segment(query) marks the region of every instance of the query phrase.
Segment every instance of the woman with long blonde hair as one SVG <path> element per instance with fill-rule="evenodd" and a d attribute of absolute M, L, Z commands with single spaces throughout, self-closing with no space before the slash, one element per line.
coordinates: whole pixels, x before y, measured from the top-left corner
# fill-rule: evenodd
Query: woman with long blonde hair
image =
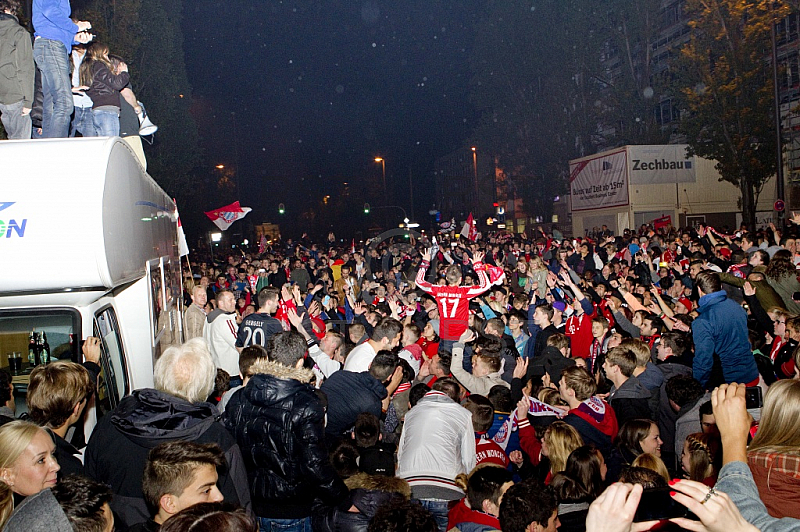
<path fill-rule="evenodd" d="M 765 397 L 758 429 L 748 450 L 748 463 L 759 491 L 759 494 L 771 516 L 800 518 L 800 507 L 797 502 L 800 491 L 800 380 L 778 380 L 771 386 Z"/>
<path fill-rule="evenodd" d="M 548 485 L 554 474 L 565 471 L 568 458 L 574 450 L 584 445 L 582 438 L 575 428 L 562 421 L 554 421 L 547 429 L 542 440 L 542 455 L 548 457 L 550 464 L 550 471 L 545 481 Z"/>

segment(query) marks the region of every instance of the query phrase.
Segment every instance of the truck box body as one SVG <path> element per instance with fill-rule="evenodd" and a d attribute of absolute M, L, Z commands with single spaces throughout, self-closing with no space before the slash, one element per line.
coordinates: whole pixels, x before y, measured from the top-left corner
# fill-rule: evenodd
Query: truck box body
<path fill-rule="evenodd" d="M 167 343 L 181 339 L 181 274 L 177 243 L 177 212 L 174 202 L 143 169 L 130 147 L 121 138 L 94 138 L 0 142 L 0 158 L 4 184 L 0 200 L 0 366 L 8 366 L 7 353 L 21 351 L 27 363 L 29 331 L 46 331 L 54 358 L 79 360 L 79 341 L 91 335 L 103 338 L 103 367 L 107 390 L 100 390 L 100 399 L 107 399 L 109 408 L 131 390 L 152 385 L 153 362 Z M 15 383 L 25 384 L 25 374 L 15 376 Z"/>

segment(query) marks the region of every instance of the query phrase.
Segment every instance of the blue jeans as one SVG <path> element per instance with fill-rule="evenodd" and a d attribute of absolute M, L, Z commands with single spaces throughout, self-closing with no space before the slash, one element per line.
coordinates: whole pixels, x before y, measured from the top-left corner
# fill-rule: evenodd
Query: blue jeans
<path fill-rule="evenodd" d="M 73 103 L 67 51 L 63 43 L 53 40 L 39 37 L 35 40 L 33 49 L 34 61 L 41 72 L 43 97 L 42 138 L 68 138 L 70 119 L 73 110 Z"/>
<path fill-rule="evenodd" d="M 75 137 L 76 133 L 80 133 L 82 137 L 93 137 L 97 136 L 96 130 L 93 119 L 92 107 L 76 107 L 74 109 L 74 113 L 71 125 L 70 133 L 70 137 Z"/>
<path fill-rule="evenodd" d="M 258 517 L 259 532 L 312 532 L 311 518 L 309 517 L 298 519 L 278 519 Z"/>
<path fill-rule="evenodd" d="M 97 136 L 106 137 L 119 136 L 120 129 L 119 116 L 117 112 L 109 111 L 98 109 L 93 109 L 92 112 L 93 121 Z"/>
<path fill-rule="evenodd" d="M 434 499 L 413 499 L 432 514 L 436 522 L 440 532 L 446 532 L 447 530 L 449 505 L 449 501 Z"/>

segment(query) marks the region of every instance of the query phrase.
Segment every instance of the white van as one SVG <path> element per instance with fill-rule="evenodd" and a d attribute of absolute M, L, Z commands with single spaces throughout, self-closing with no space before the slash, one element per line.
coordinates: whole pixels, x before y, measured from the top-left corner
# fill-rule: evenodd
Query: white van
<path fill-rule="evenodd" d="M 166 344 L 182 340 L 182 280 L 177 238 L 177 211 L 173 200 L 147 174 L 129 145 L 118 137 L 0 142 L 0 173 L 3 177 L 0 192 L 0 367 L 9 365 L 8 356 L 16 352 L 22 353 L 22 370 L 12 378 L 17 389 L 27 388 L 29 333 L 45 331 L 53 358 L 81 361 L 80 340 L 92 335 L 102 339 L 101 382 L 97 397 L 98 417 L 115 406 L 122 397 L 135 389 L 153 386 L 153 362 Z"/>

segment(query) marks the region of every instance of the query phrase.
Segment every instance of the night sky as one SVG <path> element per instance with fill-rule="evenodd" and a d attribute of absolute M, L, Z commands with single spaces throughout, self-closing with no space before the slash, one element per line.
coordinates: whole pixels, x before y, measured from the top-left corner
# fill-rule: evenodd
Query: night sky
<path fill-rule="evenodd" d="M 406 208 L 409 166 L 413 176 L 418 217 L 431 206 L 433 160 L 467 144 L 479 117 L 469 100 L 470 56 L 484 3 L 476 0 L 360 1 L 338 0 L 275 0 L 186 1 L 183 25 L 188 76 L 193 89 L 193 114 L 197 121 L 207 164 L 235 165 L 239 170 L 242 205 L 254 207 L 253 222 L 274 221 L 279 201 L 293 211 L 311 198 L 337 193 L 342 182 L 366 186 L 380 186 L 380 165 L 374 162 L 374 156 L 385 157 L 389 195 Z"/>

